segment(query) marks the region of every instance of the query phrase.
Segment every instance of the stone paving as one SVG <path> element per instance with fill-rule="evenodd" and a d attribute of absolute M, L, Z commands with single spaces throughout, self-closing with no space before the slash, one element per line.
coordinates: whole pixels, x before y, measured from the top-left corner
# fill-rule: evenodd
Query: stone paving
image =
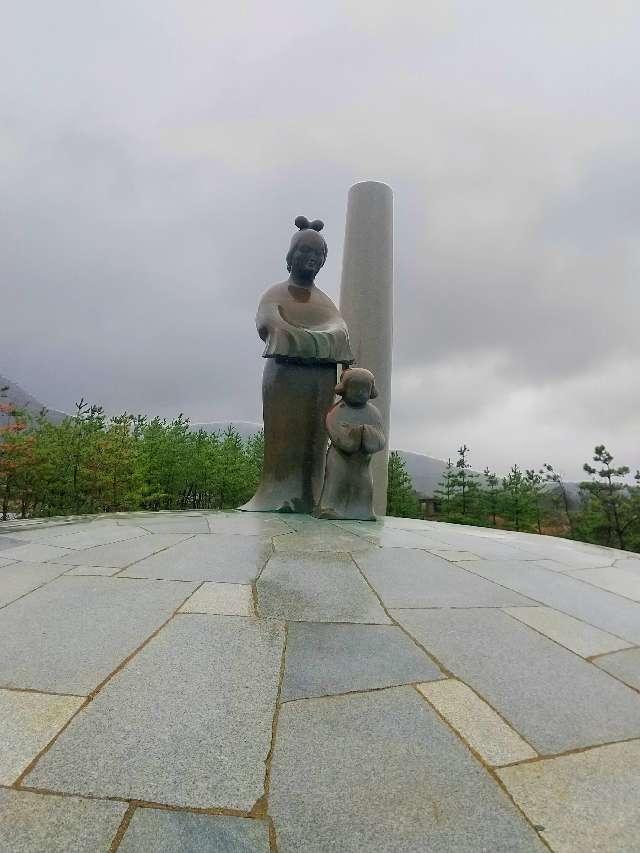
<path fill-rule="evenodd" d="M 0 541 L 0 853 L 75 851 L 252 851 L 576 851 L 638 851 L 640 835 L 640 557 L 554 538 L 396 518 L 377 523 L 319 521 L 305 516 L 191 512 L 129 514 L 7 523 Z"/>

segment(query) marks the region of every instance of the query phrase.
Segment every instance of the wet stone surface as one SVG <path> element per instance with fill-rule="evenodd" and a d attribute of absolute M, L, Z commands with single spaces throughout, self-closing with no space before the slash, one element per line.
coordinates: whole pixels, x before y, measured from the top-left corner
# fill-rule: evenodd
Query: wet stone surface
<path fill-rule="evenodd" d="M 640 757 L 640 558 L 568 540 L 399 518 L 364 523 L 323 521 L 302 515 L 205 511 L 145 513 L 10 522 L 0 536 L 0 851 L 39 853 L 45 851 L 270 851 L 542 851 L 565 851 L 637 849 Z"/>

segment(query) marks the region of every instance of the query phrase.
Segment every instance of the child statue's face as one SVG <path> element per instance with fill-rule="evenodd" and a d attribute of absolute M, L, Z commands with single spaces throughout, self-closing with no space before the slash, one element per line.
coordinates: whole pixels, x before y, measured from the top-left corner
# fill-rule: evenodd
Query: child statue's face
<path fill-rule="evenodd" d="M 344 390 L 343 398 L 349 405 L 356 406 L 364 406 L 369 400 L 371 395 L 372 383 L 368 378 L 364 377 L 355 376 L 348 379 Z"/>

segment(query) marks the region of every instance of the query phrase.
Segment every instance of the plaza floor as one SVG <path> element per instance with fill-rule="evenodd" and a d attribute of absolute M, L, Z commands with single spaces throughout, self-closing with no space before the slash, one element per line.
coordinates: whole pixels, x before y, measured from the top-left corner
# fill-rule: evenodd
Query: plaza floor
<path fill-rule="evenodd" d="M 640 847 L 640 556 L 554 538 L 396 518 L 377 523 L 320 521 L 306 516 L 198 512 L 146 513 L 6 523 L 0 543 L 0 852 L 80 851 L 252 851 L 580 851 L 638 851 Z"/>

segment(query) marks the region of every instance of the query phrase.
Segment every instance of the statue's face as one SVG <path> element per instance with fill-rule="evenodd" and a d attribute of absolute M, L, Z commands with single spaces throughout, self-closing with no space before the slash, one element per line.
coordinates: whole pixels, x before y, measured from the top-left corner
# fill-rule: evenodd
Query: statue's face
<path fill-rule="evenodd" d="M 300 278 L 313 280 L 324 264 L 325 258 L 323 247 L 317 240 L 307 239 L 299 240 L 292 253 L 290 258 L 291 268 L 291 272 Z"/>
<path fill-rule="evenodd" d="M 343 396 L 346 402 L 353 406 L 363 406 L 370 400 L 372 385 L 371 380 L 366 377 L 354 376 L 348 379 Z"/>

